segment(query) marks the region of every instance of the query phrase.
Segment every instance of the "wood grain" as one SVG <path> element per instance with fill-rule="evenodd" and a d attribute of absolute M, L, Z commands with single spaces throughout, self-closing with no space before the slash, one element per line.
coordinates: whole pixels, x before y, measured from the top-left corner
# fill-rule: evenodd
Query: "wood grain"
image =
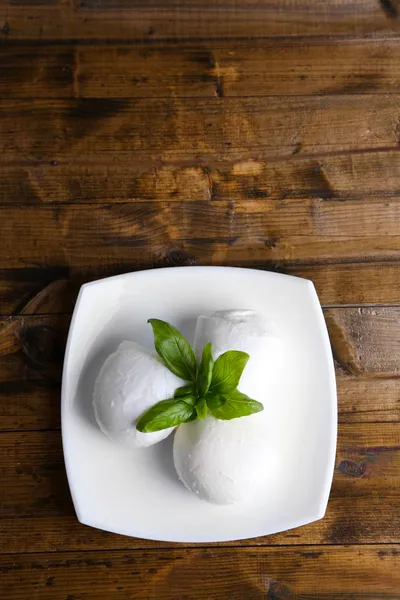
<path fill-rule="evenodd" d="M 44 429 L 60 427 L 60 386 L 63 357 L 70 316 L 47 316 L 45 317 L 22 317 L 18 319 L 4 319 L 0 321 L 0 429 Z"/>
<path fill-rule="evenodd" d="M 225 600 L 263 600 L 267 598 L 277 600 L 356 600 L 394 600 L 400 598 L 399 592 L 400 580 L 397 566 L 400 550 L 399 546 L 388 547 L 376 545 L 371 547 L 325 547 L 318 551 L 312 546 L 300 548 L 222 549 L 177 549 L 166 552 L 147 551 L 131 552 L 107 552 L 63 553 L 55 555 L 34 554 L 29 556 L 10 555 L 1 559 L 2 587 L 8 600 L 25 600 L 33 588 L 42 600 L 61 600 L 78 598 L 84 600 L 101 600 L 134 598 L 138 600 L 173 600 L 193 597 L 193 589 L 197 598 Z M 14 583 L 18 576 L 18 587 Z"/>
<path fill-rule="evenodd" d="M 193 160 L 199 165 L 222 160 L 239 161 L 283 158 L 298 153 L 300 144 L 303 153 L 318 156 L 328 153 L 365 149 L 396 149 L 399 143 L 398 95 L 355 95 L 235 98 L 185 98 L 147 99 L 95 98 L 16 100 L 0 100 L 0 111 L 3 115 L 0 124 L 0 163 L 54 161 L 85 165 L 87 161 L 98 165 L 111 163 L 160 161 L 157 166 L 170 162 L 183 166 L 193 166 Z"/>
<path fill-rule="evenodd" d="M 348 308 L 325 309 L 324 313 L 329 329 L 337 370 L 339 401 L 339 419 L 340 423 L 357 422 L 400 421 L 400 345 L 398 335 L 400 308 L 381 307 L 368 309 Z M 38 315 L 0 319 L 0 429 L 53 429 L 60 427 L 60 382 L 64 347 L 70 317 L 66 315 Z M 64 287 L 61 281 L 58 290 L 64 296 Z"/>
<path fill-rule="evenodd" d="M 122 254 L 124 249 L 119 249 L 119 255 L 108 261 L 99 256 L 94 264 L 83 267 L 79 265 L 70 266 L 63 261 L 58 265 L 10 268 L 0 269 L 0 314 L 4 315 L 24 313 L 33 314 L 71 312 L 80 285 L 95 279 L 145 268 L 215 264 L 230 266 L 237 266 L 237 262 L 224 256 L 222 252 L 216 257 L 212 258 L 212 246 L 210 245 L 209 255 L 199 256 L 198 245 L 190 255 L 179 246 L 170 248 L 162 254 L 145 263 L 133 251 L 129 253 L 130 263 Z M 399 303 L 400 265 L 395 262 L 345 262 L 315 265 L 296 265 L 291 262 L 270 261 L 266 256 L 254 256 L 252 260 L 242 263 L 243 266 L 284 273 L 310 279 L 314 282 L 321 302 L 325 305 Z M 69 278 L 61 284 L 64 293 L 58 292 L 59 278 Z"/>
<path fill-rule="evenodd" d="M 18 269 L 8 269 L 0 270 L 0 314 L 5 315 L 12 313 L 38 314 L 45 313 L 71 313 L 77 296 L 76 285 L 72 281 L 58 278 L 68 277 L 69 273 L 68 266 Z"/>
<path fill-rule="evenodd" d="M 371 200 L 367 203 L 352 201 L 340 202 L 316 199 L 277 202 L 273 200 L 216 202 L 152 202 L 104 204 L 96 207 L 86 205 L 48 206 L 0 207 L 0 293 L 2 313 L 20 307 L 43 288 L 38 282 L 72 276 L 77 282 L 126 271 L 157 266 L 188 264 L 224 264 L 263 268 L 312 277 L 324 303 L 382 302 L 400 302 L 398 260 L 400 248 L 399 222 L 400 204 L 395 200 Z"/>
<path fill-rule="evenodd" d="M 49 47 L 38 45 L 3 45 L 0 52 L 3 59 L 0 63 L 0 94 L 2 98 L 111 98 L 200 97 L 209 98 L 221 95 L 225 97 L 280 96 L 334 94 L 399 93 L 400 43 L 398 39 L 333 39 L 321 38 L 307 42 L 280 38 L 274 41 L 258 41 L 235 43 L 217 42 L 195 45 L 171 45 L 134 46 L 127 44 L 62 45 Z"/>
<path fill-rule="evenodd" d="M 159 202 L 104 204 L 93 210 L 91 206 L 31 207 L 0 207 L 0 266 L 4 268 L 33 267 L 41 261 L 48 265 L 75 264 L 85 267 L 104 262 L 109 264 L 113 262 L 147 264 L 177 247 L 204 260 L 208 258 L 215 262 L 222 258 L 241 264 L 263 258 L 273 262 L 309 263 L 314 264 L 343 262 L 398 260 L 400 253 L 400 202 L 393 200 L 371 200 L 365 204 L 350 201 L 342 203 L 319 199 L 279 203 L 266 199 L 256 202 L 183 202 L 179 203 Z"/>
<path fill-rule="evenodd" d="M 397 263 L 365 263 L 361 261 L 351 264 L 326 264 L 320 267 L 299 265 L 300 266 L 285 265 L 279 270 L 288 274 L 311 279 L 315 284 L 320 300 L 324 304 L 351 304 L 398 303 L 398 290 L 399 274 L 397 268 Z"/>
<path fill-rule="evenodd" d="M 357 376 L 349 377 L 337 371 L 336 375 L 339 403 L 339 423 L 389 421 L 398 422 L 400 419 L 400 380 L 398 376 L 390 377 L 370 377 L 366 378 Z"/>
<path fill-rule="evenodd" d="M 2 487 L 2 496 L 0 506 L 0 552 L 5 553 L 17 551 L 26 552 L 82 549 L 160 547 L 169 547 L 173 545 L 117 536 L 85 527 L 76 521 L 70 498 L 65 474 L 60 432 L 3 432 L 0 437 Z M 398 443 L 400 432 L 400 424 L 389 423 L 365 424 L 344 424 L 340 426 L 335 474 L 329 507 L 324 519 L 301 528 L 267 537 L 237 543 L 241 545 L 321 544 L 378 543 L 392 543 L 398 541 L 397 523 L 400 506 L 400 448 Z M 385 511 L 380 510 L 384 503 Z"/>
<path fill-rule="evenodd" d="M 37 0 L 28 4 L 23 0 L 13 0 L 3 13 L 0 25 L 3 37 L 8 40 L 54 40 L 58 39 L 113 40 L 119 39 L 152 43 L 158 40 L 170 41 L 228 39 L 241 39 L 286 36 L 299 36 L 389 34 L 398 33 L 398 0 L 350 0 L 346 2 L 339 0 L 328 0 L 316 3 L 309 0 L 285 0 L 278 3 L 273 0 L 243 0 L 227 3 L 222 0 L 201 2 L 194 0 L 183 3 L 179 0 L 172 2 L 131 2 L 127 0 L 80 0 L 73 3 L 67 3 L 60 0 Z"/>
<path fill-rule="evenodd" d="M 91 163 L 83 165 L 51 163 L 43 161 L 33 164 L 28 161 L 16 166 L 0 165 L 0 196 L 2 205 L 76 203 L 113 203 L 159 201 L 177 202 L 200 201 L 251 201 L 255 203 L 267 199 L 282 203 L 314 199 L 344 201 L 354 201 L 399 199 L 400 155 L 399 148 L 392 151 L 361 152 L 317 157 L 302 157 L 300 146 L 296 155 L 275 161 L 250 159 L 239 161 L 180 166 L 149 164 L 98 165 Z"/>
<path fill-rule="evenodd" d="M 381 308 L 378 310 L 374 308 L 359 308 L 357 309 L 330 310 L 324 311 L 335 359 L 337 360 L 339 367 L 353 375 L 361 373 L 398 373 L 400 362 L 400 337 L 391 331 L 391 324 L 393 317 L 400 318 L 400 309 Z"/>

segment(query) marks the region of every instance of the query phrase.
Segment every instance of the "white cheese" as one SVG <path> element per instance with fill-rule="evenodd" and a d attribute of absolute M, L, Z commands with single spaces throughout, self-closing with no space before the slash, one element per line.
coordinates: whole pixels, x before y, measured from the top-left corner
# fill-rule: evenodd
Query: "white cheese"
<path fill-rule="evenodd" d="M 116 352 L 108 357 L 102 367 L 95 383 L 93 403 L 96 419 L 102 431 L 112 440 L 131 448 L 147 447 L 165 439 L 174 429 L 171 428 L 152 433 L 141 433 L 136 428 L 136 422 L 143 412 L 158 402 L 172 397 L 176 388 L 182 386 L 185 382 L 173 374 L 162 362 L 157 355 L 152 354 L 135 342 L 126 341 L 121 343 Z"/>
<path fill-rule="evenodd" d="M 227 421 L 214 419 L 212 416 L 179 426 L 175 434 L 174 445 L 174 463 L 179 477 L 186 487 L 199 495 L 202 499 L 219 504 L 227 504 L 240 502 L 253 498 L 256 493 L 267 485 L 269 477 L 277 465 L 277 459 L 272 446 L 268 439 L 268 422 L 264 411 L 256 414 Z M 212 342 L 214 359 L 224 352 L 230 350 L 241 350 L 249 353 L 250 357 L 238 387 L 244 393 L 264 404 L 273 400 L 269 395 L 279 374 L 281 363 L 281 342 L 276 336 L 271 325 L 259 314 L 248 310 L 217 312 L 211 317 L 200 316 L 197 323 L 195 338 L 195 349 L 198 356 L 207 342 Z"/>

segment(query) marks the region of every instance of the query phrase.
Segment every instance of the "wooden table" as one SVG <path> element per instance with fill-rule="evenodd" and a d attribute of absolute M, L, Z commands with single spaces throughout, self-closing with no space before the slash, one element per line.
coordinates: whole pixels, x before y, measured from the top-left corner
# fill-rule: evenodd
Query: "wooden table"
<path fill-rule="evenodd" d="M 400 599 L 400 194 L 400 5 L 394 0 L 1 0 L 0 15 L 0 518 L 0 597 L 5 600 L 179 600 L 183 599 L 240 600 L 376 600 Z M 122 537 L 82 526 L 75 517 L 66 482 L 60 438 L 60 375 L 66 333 L 79 284 L 96 278 L 137 269 L 184 264 L 242 265 L 312 278 L 324 307 L 336 361 L 339 398 L 339 439 L 334 481 L 326 518 L 308 526 L 260 539 L 209 546 L 167 544 Z"/>

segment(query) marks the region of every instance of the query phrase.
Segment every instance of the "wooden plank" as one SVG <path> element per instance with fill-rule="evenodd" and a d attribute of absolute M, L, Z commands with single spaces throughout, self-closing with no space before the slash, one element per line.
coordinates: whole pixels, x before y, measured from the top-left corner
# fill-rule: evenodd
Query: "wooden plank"
<path fill-rule="evenodd" d="M 398 7 L 395 0 L 376 1 L 372 0 L 328 0 L 316 3 L 311 0 L 285 0 L 278 3 L 273 0 L 243 0 L 227 3 L 223 0 L 199 2 L 195 0 L 183 3 L 178 0 L 173 2 L 133 3 L 128 0 L 82 0 L 72 3 L 57 1 L 40 0 L 27 4 L 22 0 L 13 0 L 2 14 L 1 28 L 2 36 L 8 40 L 103 39 L 120 39 L 134 41 L 146 41 L 163 40 L 168 41 L 216 39 L 245 39 L 257 37 L 341 35 L 359 35 L 383 33 L 391 34 L 398 31 Z"/>
<path fill-rule="evenodd" d="M 367 0 L 353 0 L 343 7 L 341 0 L 328 0 L 324 6 L 315 6 L 308 0 L 284 0 L 279 8 L 270 0 L 215 0 L 185 0 L 185 3 L 180 0 L 81 0 L 78 7 L 101 11 L 130 8 L 141 10 L 148 7 L 158 11 L 166 8 L 173 7 L 182 11 L 186 8 L 192 10 L 200 8 L 204 11 L 218 7 L 230 10 L 251 12 L 256 9 L 272 10 L 286 14 L 296 10 L 308 13 L 309 16 L 319 16 L 327 14 L 332 18 L 334 12 L 344 15 L 358 14 L 364 10 L 371 10 L 371 3 Z M 33 3 L 46 5 L 58 0 L 33 0 Z M 12 0 L 12 2 L 26 2 L 26 0 Z"/>
<path fill-rule="evenodd" d="M 314 282 L 321 302 L 325 304 L 351 304 L 398 303 L 399 263 L 370 263 L 361 261 L 355 264 L 326 264 L 318 268 L 311 266 L 285 266 L 280 270 L 285 273 L 310 279 Z"/>
<path fill-rule="evenodd" d="M 382 421 L 399 421 L 400 377 L 400 346 L 398 335 L 400 308 L 381 307 L 370 309 L 324 309 L 336 361 L 339 402 L 339 419 L 340 423 Z M 11 430 L 16 429 L 54 429 L 60 427 L 60 385 L 63 354 L 70 317 L 66 315 L 39 315 L 8 318 L 0 320 L 0 413 L 1 429 Z M 59 285 L 59 293 L 64 295 L 63 285 Z"/>
<path fill-rule="evenodd" d="M 65 202 L 88 203 L 117 203 L 131 201 L 158 200 L 167 200 L 173 202 L 210 200 L 210 179 L 215 174 L 211 168 L 199 166 L 175 167 L 139 166 L 130 164 L 121 166 L 99 166 L 92 164 L 81 166 L 58 164 L 51 165 L 47 164 L 32 166 L 28 164 L 13 166 L 0 166 L 0 195 L 2 204 L 16 204 L 21 203 L 42 204 Z M 388 159 L 394 168 L 397 161 Z M 230 170 L 226 169 L 228 178 Z M 231 174 L 231 180 L 236 178 Z M 239 179 L 236 185 L 241 185 Z"/>
<path fill-rule="evenodd" d="M 74 97 L 73 85 L 74 49 L 70 47 L 57 47 L 50 51 L 39 46 L 32 48 L 7 46 L 3 44 L 0 50 L 0 97 L 5 98 L 26 97 L 33 98 Z"/>
<path fill-rule="evenodd" d="M 121 257 L 114 255 L 114 259 L 107 261 L 98 256 L 97 263 L 86 267 L 78 265 L 69 266 L 63 259 L 59 265 L 36 267 L 23 267 L 0 269 L 0 314 L 4 315 L 24 313 L 33 314 L 71 312 L 74 304 L 79 286 L 84 283 L 100 278 L 145 268 L 197 265 L 209 265 L 242 266 L 284 273 L 310 279 L 314 282 L 321 302 L 326 305 L 349 304 L 399 304 L 400 263 L 396 262 L 353 262 L 325 263 L 313 265 L 296 265 L 289 261 L 270 260 L 266 254 L 241 263 L 221 251 L 217 257 L 212 255 L 213 248 L 210 244 L 209 253 L 200 254 L 197 247 L 190 254 L 179 246 L 173 247 L 145 263 L 139 258 L 129 252 L 130 263 L 122 254 L 125 249 L 121 248 Z M 69 278 L 61 283 L 59 278 Z M 59 292 L 59 284 L 64 293 Z"/>
<path fill-rule="evenodd" d="M 181 250 L 201 263 L 227 261 L 233 264 L 243 265 L 266 261 L 274 266 L 285 262 L 293 265 L 362 262 L 397 261 L 400 255 L 400 204 L 396 199 L 340 202 L 315 198 L 309 200 L 277 202 L 268 199 L 240 202 L 149 202 L 105 204 L 94 206 L 82 205 L 0 207 L 0 268 L 11 269 L 45 265 L 51 267 L 63 265 L 85 269 L 101 266 L 134 264 L 138 267 L 148 265 L 162 259 L 172 250 Z"/>
<path fill-rule="evenodd" d="M 109 548 L 170 547 L 174 545 L 116 536 L 85 527 L 76 521 L 66 480 L 61 445 L 60 432 L 24 432 L 4 433 L 0 435 L 2 490 L 0 509 L 0 553 Z M 400 424 L 390 423 L 363 424 L 344 424 L 340 426 L 335 474 L 327 515 L 322 520 L 298 529 L 237 544 L 252 545 L 310 544 L 393 543 L 399 541 L 398 514 L 400 507 L 400 448 L 398 444 L 400 432 Z"/>
<path fill-rule="evenodd" d="M 71 45 L 53 46 L 51 50 L 38 44 L 31 47 L 23 45 L 3 45 L 0 51 L 2 58 L 0 65 L 0 93 L 2 98 L 70 98 L 211 97 L 222 94 L 226 97 L 243 97 L 281 95 L 399 93 L 400 59 L 400 44 L 398 39 L 358 39 L 342 40 L 322 38 L 306 43 L 286 38 L 273 41 L 232 43 L 220 42 L 197 46 L 173 45 L 134 46 L 127 44 L 99 45 Z"/>
<path fill-rule="evenodd" d="M 264 43 L 256 47 L 242 48 L 216 49 L 214 53 L 215 67 L 210 73 L 217 76 L 224 95 L 237 97 L 273 95 L 338 94 L 398 92 L 397 72 L 399 68 L 399 47 L 396 39 L 364 40 L 330 40 L 328 43 L 324 37 L 316 42 L 298 43 L 287 38 L 278 42 Z"/>
<path fill-rule="evenodd" d="M 131 161 L 159 166 L 168 161 L 181 166 L 206 165 L 214 161 L 235 161 L 277 159 L 301 152 L 318 157 L 322 154 L 358 150 L 397 149 L 399 141 L 397 94 L 379 95 L 355 95 L 275 97 L 263 98 L 179 98 L 159 99 L 83 98 L 52 100 L 1 100 L 0 142 L 1 164 L 52 161 L 85 165 L 88 161 L 98 165 L 120 164 Z"/>
<path fill-rule="evenodd" d="M 41 162 L 33 165 L 27 161 L 23 164 L 11 166 L 0 164 L 0 192 L 1 204 L 48 204 L 65 202 L 84 203 L 104 203 L 157 201 L 179 202 L 216 200 L 221 201 L 248 201 L 259 202 L 266 198 L 282 203 L 298 200 L 369 200 L 399 198 L 400 158 L 399 150 L 313 157 L 302 157 L 300 147 L 299 154 L 281 161 L 257 160 L 253 159 L 219 163 L 199 164 L 197 160 L 191 165 L 181 166 L 149 164 L 99 165 L 94 164 L 76 165 Z"/>
<path fill-rule="evenodd" d="M 340 369 L 352 375 L 371 373 L 389 373 L 398 374 L 400 362 L 400 339 L 398 333 L 391 332 L 391 325 L 394 316 L 400 319 L 400 309 L 394 309 L 383 307 L 379 309 L 372 308 L 344 309 L 340 310 L 330 309 L 324 311 L 325 317 L 329 331 L 335 359 Z"/>
<path fill-rule="evenodd" d="M 400 299 L 399 257 L 400 241 L 399 229 L 400 203 L 395 199 L 371 199 L 366 205 L 360 200 L 338 202 L 334 199 L 309 198 L 288 200 L 261 199 L 256 201 L 146 202 L 93 205 L 0 207 L 0 311 L 3 315 L 21 308 L 50 282 L 67 277 L 77 283 L 120 272 L 158 266 L 189 264 L 206 264 L 246 266 L 276 270 L 313 279 L 323 303 L 398 303 Z M 68 298 L 63 297 L 64 307 Z"/>
<path fill-rule="evenodd" d="M 342 600 L 394 600 L 399 598 L 400 577 L 397 569 L 400 547 L 375 545 L 371 547 L 326 547 L 316 549 L 313 545 L 302 548 L 218 549 L 174 549 L 167 552 L 156 551 L 68 553 L 55 554 L 11 555 L 3 557 L 1 563 L 3 596 L 11 600 L 26 600 L 34 588 L 41 600 L 90 599 L 102 600 L 134 598 L 138 600 L 175 600 L 179 598 L 233 600 L 295 599 Z"/>
<path fill-rule="evenodd" d="M 337 381 L 339 408 L 339 423 L 391 421 L 400 421 L 400 410 L 399 406 L 400 396 L 400 380 L 399 376 L 374 378 L 373 377 L 345 376 L 337 370 L 336 375 Z"/>
<path fill-rule="evenodd" d="M 352 496 L 362 497 L 366 495 L 384 496 L 389 506 L 392 497 L 397 497 L 400 491 L 393 488 L 393 486 L 397 487 L 400 479 L 400 447 L 399 443 L 400 423 L 341 424 L 339 427 L 335 474 L 331 494 L 332 499 Z M 394 526 L 400 536 L 399 520 Z"/>

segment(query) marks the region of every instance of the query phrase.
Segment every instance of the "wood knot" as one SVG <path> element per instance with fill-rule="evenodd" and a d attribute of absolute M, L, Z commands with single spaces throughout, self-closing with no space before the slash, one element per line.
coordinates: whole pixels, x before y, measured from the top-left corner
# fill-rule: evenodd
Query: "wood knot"
<path fill-rule="evenodd" d="M 168 253 L 167 260 L 167 266 L 191 266 L 196 265 L 196 258 L 181 250 L 173 250 Z"/>
<path fill-rule="evenodd" d="M 346 476 L 354 478 L 358 478 L 362 477 L 365 473 L 366 467 L 365 462 L 356 463 L 355 461 L 349 460 L 342 460 L 338 466 L 338 470 Z"/>
<path fill-rule="evenodd" d="M 282 583 L 278 581 L 271 581 L 269 587 L 267 598 L 269 600 L 294 600 L 294 595 L 290 588 Z"/>
<path fill-rule="evenodd" d="M 393 19 L 397 18 L 399 13 L 398 4 L 398 0 L 379 0 L 381 8 L 387 17 Z"/>
<path fill-rule="evenodd" d="M 269 191 L 258 188 L 249 188 L 247 191 L 249 197 L 255 199 L 263 199 L 268 197 L 269 195 Z"/>

